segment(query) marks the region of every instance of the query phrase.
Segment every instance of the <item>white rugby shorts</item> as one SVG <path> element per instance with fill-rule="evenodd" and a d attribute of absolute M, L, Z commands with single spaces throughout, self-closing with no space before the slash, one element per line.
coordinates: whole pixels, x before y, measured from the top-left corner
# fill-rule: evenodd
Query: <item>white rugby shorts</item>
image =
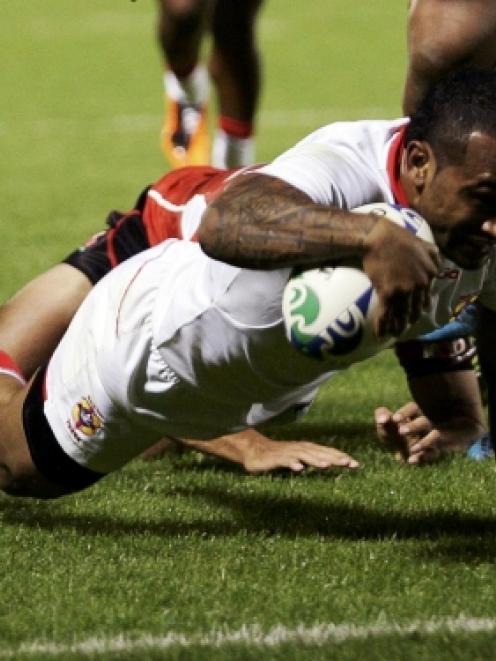
<path fill-rule="evenodd" d="M 167 242 L 127 261 L 112 271 L 95 286 L 81 306 L 49 363 L 46 372 L 44 412 L 50 426 L 63 451 L 76 462 L 96 472 L 107 473 L 120 467 L 164 436 L 159 422 L 146 415 L 141 416 L 133 409 L 133 402 L 127 399 L 133 379 L 150 379 L 150 371 L 167 369 L 160 361 L 159 353 L 152 350 L 152 315 L 160 283 L 165 278 L 168 262 L 160 258 L 167 248 Z"/>

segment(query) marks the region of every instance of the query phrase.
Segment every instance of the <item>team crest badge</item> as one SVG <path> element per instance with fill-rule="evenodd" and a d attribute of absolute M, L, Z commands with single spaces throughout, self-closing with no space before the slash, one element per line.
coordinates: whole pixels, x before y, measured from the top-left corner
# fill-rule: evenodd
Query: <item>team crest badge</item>
<path fill-rule="evenodd" d="M 72 411 L 72 420 L 74 431 L 79 432 L 87 437 L 93 437 L 103 426 L 103 417 L 98 411 L 95 405 L 89 396 L 80 399 L 78 403 L 73 406 Z"/>

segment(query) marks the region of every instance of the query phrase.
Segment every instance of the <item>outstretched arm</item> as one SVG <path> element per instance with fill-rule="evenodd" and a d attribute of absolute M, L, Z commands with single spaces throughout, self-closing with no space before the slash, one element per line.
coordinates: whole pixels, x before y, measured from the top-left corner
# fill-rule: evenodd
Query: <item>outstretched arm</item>
<path fill-rule="evenodd" d="M 306 466 L 324 470 L 333 467 L 354 469 L 359 466 L 358 462 L 346 453 L 330 447 L 306 441 L 273 441 L 252 428 L 239 433 L 223 436 L 219 438 L 207 441 L 174 439 L 179 445 L 221 458 L 242 465 L 247 472 L 257 474 L 280 469 L 288 469 L 294 472 L 302 472 Z M 167 439 L 144 453 L 143 458 L 151 458 L 168 447 Z"/>
<path fill-rule="evenodd" d="M 184 444 L 190 447 L 240 464 L 250 473 L 262 473 L 280 469 L 288 469 L 295 472 L 301 472 L 306 466 L 324 470 L 332 467 L 347 468 L 356 468 L 360 465 L 352 457 L 345 453 L 333 448 L 306 441 L 273 441 L 255 430 L 251 429 L 240 433 L 221 437 L 212 441 L 202 441 L 184 440 Z"/>

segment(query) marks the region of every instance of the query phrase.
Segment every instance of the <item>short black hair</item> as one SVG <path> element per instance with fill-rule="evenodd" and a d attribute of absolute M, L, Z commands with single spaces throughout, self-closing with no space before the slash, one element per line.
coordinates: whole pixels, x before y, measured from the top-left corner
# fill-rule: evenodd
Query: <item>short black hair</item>
<path fill-rule="evenodd" d="M 464 68 L 453 72 L 440 79 L 430 87 L 417 109 L 412 115 L 405 134 L 405 145 L 414 140 L 429 142 L 440 165 L 448 163 L 458 163 L 464 160 L 469 135 L 476 130 L 496 137 L 496 70 Z"/>

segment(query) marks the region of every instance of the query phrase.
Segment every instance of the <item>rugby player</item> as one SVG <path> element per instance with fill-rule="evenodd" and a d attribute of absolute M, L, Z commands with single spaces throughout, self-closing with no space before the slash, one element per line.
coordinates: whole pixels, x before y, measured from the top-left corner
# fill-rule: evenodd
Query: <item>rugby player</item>
<path fill-rule="evenodd" d="M 59 264 L 31 281 L 0 309 L 0 345 L 7 354 L 0 354 L 0 366 L 9 369 L 9 356 L 14 360 L 22 377 L 29 381 L 36 369 L 47 362 L 80 304 L 95 283 L 118 264 L 132 256 L 170 238 L 178 238 L 195 241 L 197 227 L 207 201 L 220 192 L 239 171 L 233 170 L 222 170 L 207 166 L 192 166 L 168 173 L 141 193 L 133 209 L 127 213 L 111 212 L 107 220 L 107 229 L 98 233 Z M 142 454 L 146 458 L 152 458 L 177 445 L 210 454 L 241 465 L 250 473 L 262 473 L 279 469 L 289 469 L 294 472 L 300 472 L 307 466 L 324 470 L 333 466 L 355 468 L 359 464 L 348 455 L 331 447 L 306 441 L 274 441 L 254 429 L 249 429 L 237 434 L 227 435 L 207 442 L 193 439 L 165 438 Z"/>
<path fill-rule="evenodd" d="M 471 71 L 440 80 L 410 120 L 337 123 L 316 131 L 266 167 L 238 173 L 213 196 L 197 195 L 179 211 L 183 227 L 198 228 L 200 242 L 210 259 L 191 241 L 167 241 L 122 263 L 101 280 L 88 295 L 49 362 L 27 387 L 7 373 L 0 377 L 1 487 L 11 494 L 51 497 L 84 488 L 140 453 L 164 434 L 205 439 L 295 414 L 311 402 L 320 384 L 332 377 L 324 365 L 295 353 L 284 337 L 280 306 L 281 293 L 293 267 L 361 260 L 383 303 L 377 331 L 397 335 L 413 324 L 404 337 L 415 337 L 445 323 L 459 298 L 477 293 L 480 320 L 478 336 L 482 365 L 489 382 L 490 422 L 494 425 L 492 401 L 495 366 L 491 343 L 495 328 L 496 302 L 494 239 L 496 235 L 496 73 Z M 467 394 L 464 369 L 413 376 L 423 410 L 437 427 L 473 439 L 484 427 L 482 412 Z M 444 259 L 440 265 L 437 249 L 382 218 L 353 214 L 349 209 L 374 201 L 396 202 L 415 208 L 430 224 Z M 442 280 L 441 293 L 429 302 L 429 287 L 434 275 Z M 170 199 L 159 203 L 173 209 L 177 203 Z M 196 214 L 202 219 L 199 225 L 190 222 Z M 157 198 L 153 189 L 145 194 Z"/>

